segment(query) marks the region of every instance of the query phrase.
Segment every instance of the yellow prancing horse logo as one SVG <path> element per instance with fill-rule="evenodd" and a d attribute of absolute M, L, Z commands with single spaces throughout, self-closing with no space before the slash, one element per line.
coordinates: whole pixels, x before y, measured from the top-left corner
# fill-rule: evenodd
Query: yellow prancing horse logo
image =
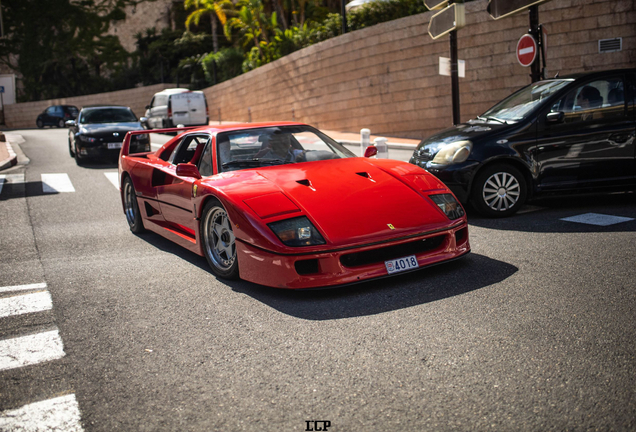
<path fill-rule="evenodd" d="M 198 185 L 194 184 L 196 185 L 193 185 L 193 191 L 192 189 L 193 194 L 193 198 L 194 196 L 196 199 L 197 193 Z"/>
<path fill-rule="evenodd" d="M 390 223 L 386 225 L 392 230 L 395 230 L 395 227 L 391 224 Z"/>

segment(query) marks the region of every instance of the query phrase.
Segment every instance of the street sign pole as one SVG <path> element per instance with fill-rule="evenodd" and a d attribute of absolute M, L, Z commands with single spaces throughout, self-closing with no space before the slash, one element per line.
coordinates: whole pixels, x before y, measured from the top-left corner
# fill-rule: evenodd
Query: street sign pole
<path fill-rule="evenodd" d="M 458 63 L 457 29 L 450 32 L 450 48 L 451 84 L 452 100 L 453 122 L 454 126 L 460 124 L 460 103 L 459 86 Z"/>
<path fill-rule="evenodd" d="M 541 31 L 539 27 L 538 6 L 534 5 L 529 7 L 529 23 L 530 25 L 529 34 L 533 36 L 538 46 L 538 51 L 541 52 L 542 51 L 541 40 Z M 542 79 L 541 74 L 541 56 L 537 55 L 534 61 L 531 66 L 531 71 L 530 76 L 533 83 L 538 81 Z"/>

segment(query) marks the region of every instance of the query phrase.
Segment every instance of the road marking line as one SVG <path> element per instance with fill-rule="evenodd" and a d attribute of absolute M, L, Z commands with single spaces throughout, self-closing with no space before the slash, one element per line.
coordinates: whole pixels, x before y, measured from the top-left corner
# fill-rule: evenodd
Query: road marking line
<path fill-rule="evenodd" d="M 119 189 L 119 176 L 118 172 L 105 172 L 104 174 L 111 183 L 118 189 Z"/>
<path fill-rule="evenodd" d="M 52 299 L 50 293 L 47 291 L 34 293 L 25 294 L 4 298 L 0 298 L 0 318 L 11 316 L 45 311 L 52 309 Z"/>
<path fill-rule="evenodd" d="M 39 289 L 43 289 L 47 288 L 47 284 L 45 283 L 33 283 L 35 284 L 20 285 L 10 286 L 0 287 L 0 293 L 3 292 L 20 291 L 24 290 Z"/>
<path fill-rule="evenodd" d="M 0 415 L 0 430 L 29 431 L 53 431 L 78 432 L 83 431 L 80 420 L 80 413 L 78 404 L 74 394 L 67 395 L 29 404 L 17 409 L 4 411 Z"/>
<path fill-rule="evenodd" d="M 65 355 L 62 341 L 59 335 L 59 330 L 55 329 L 47 332 L 24 336 L 0 341 L 0 370 L 5 370 L 12 369 L 54 360 L 61 358 Z"/>
<path fill-rule="evenodd" d="M 571 222 L 581 223 L 594 225 L 601 226 L 609 226 L 611 225 L 634 220 L 634 218 L 622 217 L 610 215 L 601 214 L 593 213 L 588 213 L 579 215 L 566 218 L 562 218 L 561 220 Z"/>
<path fill-rule="evenodd" d="M 70 179 L 66 173 L 60 174 L 41 174 L 43 193 L 56 193 L 71 192 L 75 192 L 75 190 L 70 180 Z"/>

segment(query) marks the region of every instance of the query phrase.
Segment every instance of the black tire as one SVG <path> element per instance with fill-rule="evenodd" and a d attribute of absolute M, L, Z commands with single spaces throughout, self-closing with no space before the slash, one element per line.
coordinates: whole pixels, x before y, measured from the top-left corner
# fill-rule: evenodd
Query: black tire
<path fill-rule="evenodd" d="M 84 162 L 77 149 L 77 146 L 75 145 L 73 153 L 73 156 L 77 165 L 80 166 L 82 166 Z"/>
<path fill-rule="evenodd" d="M 505 217 L 510 216 L 518 211 L 524 205 L 527 195 L 526 180 L 522 173 L 516 168 L 507 164 L 496 164 L 487 167 L 477 175 L 473 183 L 471 194 L 471 202 L 475 209 L 481 214 L 488 217 Z"/>
<path fill-rule="evenodd" d="M 65 121 L 63 119 L 59 119 L 57 123 L 57 127 L 60 128 L 65 128 Z"/>
<path fill-rule="evenodd" d="M 141 216 L 135 191 L 131 178 L 126 176 L 122 186 L 123 199 L 124 203 L 124 212 L 131 231 L 135 234 L 143 233 L 145 230 Z"/>
<path fill-rule="evenodd" d="M 44 124 L 42 120 L 41 119 L 37 119 L 36 122 L 37 127 L 41 129 L 44 127 Z"/>
<path fill-rule="evenodd" d="M 212 199 L 207 202 L 203 210 L 200 225 L 200 229 L 203 252 L 210 266 L 212 271 L 216 276 L 227 279 L 239 279 L 238 263 L 235 240 L 232 228 L 232 224 L 222 204 L 217 199 Z"/>
<path fill-rule="evenodd" d="M 69 152 L 70 155 L 73 159 L 75 156 L 75 154 L 73 150 L 73 146 L 70 138 L 70 136 L 68 140 Z"/>

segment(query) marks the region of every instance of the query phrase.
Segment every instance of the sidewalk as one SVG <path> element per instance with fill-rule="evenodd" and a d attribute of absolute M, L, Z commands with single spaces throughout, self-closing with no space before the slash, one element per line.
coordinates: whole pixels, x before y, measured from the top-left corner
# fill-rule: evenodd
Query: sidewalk
<path fill-rule="evenodd" d="M 17 156 L 5 134 L 0 131 L 0 171 L 11 167 L 17 165 Z"/>

